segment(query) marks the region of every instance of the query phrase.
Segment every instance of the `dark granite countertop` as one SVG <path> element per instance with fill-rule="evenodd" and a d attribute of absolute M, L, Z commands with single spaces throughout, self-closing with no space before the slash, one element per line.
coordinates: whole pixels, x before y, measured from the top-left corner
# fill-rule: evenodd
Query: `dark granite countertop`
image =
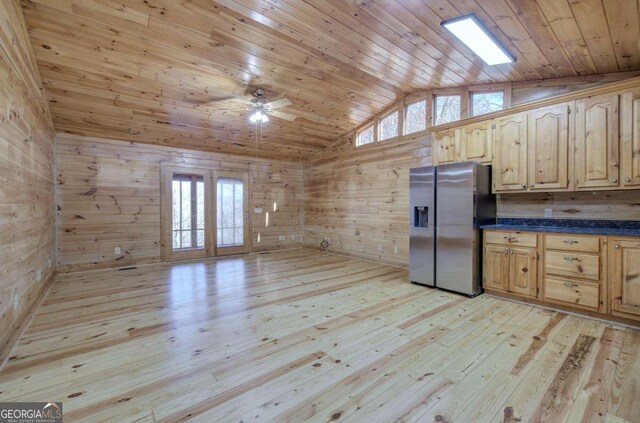
<path fill-rule="evenodd" d="M 481 226 L 481 229 L 508 230 L 538 232 L 587 234 L 599 235 L 640 236 L 640 221 L 600 220 L 581 220 L 559 219 L 541 219 L 519 218 L 497 218 L 497 224 Z"/>

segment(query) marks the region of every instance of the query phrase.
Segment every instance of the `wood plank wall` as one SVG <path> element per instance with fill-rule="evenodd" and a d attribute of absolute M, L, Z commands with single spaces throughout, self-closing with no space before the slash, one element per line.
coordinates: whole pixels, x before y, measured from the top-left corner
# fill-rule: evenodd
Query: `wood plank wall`
<path fill-rule="evenodd" d="M 0 258 L 0 365 L 4 361 L 17 334 L 53 276 L 55 268 L 55 241 L 54 180 L 55 176 L 53 156 L 54 132 L 46 100 L 43 94 L 41 81 L 34 59 L 20 5 L 16 0 L 2 0 L 0 4 Z"/>
<path fill-rule="evenodd" d="M 567 193 L 538 193 L 504 194 L 498 196 L 498 216 L 503 217 L 523 217 L 544 218 L 544 209 L 552 209 L 552 218 L 565 219 L 590 219 L 613 220 L 640 220 L 640 190 L 622 191 L 575 192 Z"/>
<path fill-rule="evenodd" d="M 58 177 L 56 192 L 58 212 L 58 263 L 60 272 L 74 271 L 160 262 L 160 161 L 232 171 L 249 171 L 251 175 L 251 212 L 255 206 L 264 209 L 262 214 L 252 214 L 253 251 L 262 251 L 302 247 L 303 166 L 299 163 L 266 160 L 119 141 L 58 134 L 56 145 Z M 119 245 L 123 253 L 117 257 L 113 250 Z M 270 214 L 268 228 L 265 223 L 266 211 Z M 273 211 L 273 202 L 278 204 L 278 211 Z M 284 235 L 285 239 L 280 242 L 279 235 Z"/>
<path fill-rule="evenodd" d="M 330 251 L 407 267 L 408 261 L 408 232 L 409 168 L 431 164 L 431 137 L 427 136 L 399 141 L 377 143 L 355 149 L 352 136 L 346 136 L 305 166 L 305 229 L 304 246 L 312 248 L 319 248 L 321 240 L 330 238 Z"/>

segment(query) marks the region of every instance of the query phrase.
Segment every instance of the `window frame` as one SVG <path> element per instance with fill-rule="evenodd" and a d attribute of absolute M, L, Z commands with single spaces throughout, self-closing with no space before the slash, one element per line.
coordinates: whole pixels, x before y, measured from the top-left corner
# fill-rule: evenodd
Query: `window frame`
<path fill-rule="evenodd" d="M 429 113 L 431 105 L 430 105 L 427 97 L 426 95 L 410 101 L 403 102 L 403 119 L 402 136 L 414 136 L 422 133 L 428 131 L 429 127 Z M 425 102 L 425 116 L 424 114 L 425 127 L 424 129 L 408 133 L 406 128 L 407 116 L 407 112 L 409 107 L 420 102 Z"/>
<path fill-rule="evenodd" d="M 505 89 L 483 89 L 471 90 L 470 88 L 468 97 L 469 99 L 469 104 L 468 106 L 469 114 L 468 118 L 482 116 L 488 114 L 497 112 L 501 110 L 505 110 L 508 107 L 506 103 L 507 98 L 506 97 Z M 502 93 L 502 109 L 495 111 L 490 112 L 476 115 L 474 114 L 473 105 L 473 96 L 477 94 L 487 94 L 498 93 Z"/>
<path fill-rule="evenodd" d="M 172 193 L 173 191 L 173 183 L 177 181 L 182 182 L 190 182 L 190 204 L 192 212 L 190 218 L 189 216 L 191 229 L 178 229 L 178 232 L 191 232 L 191 245 L 195 237 L 197 243 L 197 234 L 201 229 L 206 234 L 206 228 L 198 229 L 197 204 L 197 191 L 199 178 L 203 184 L 203 196 L 205 195 L 204 188 L 205 179 L 200 175 L 192 174 L 186 174 L 174 173 L 172 179 Z M 194 246 L 174 249 L 173 244 L 173 237 L 176 231 L 173 227 L 173 218 L 172 220 L 172 248 L 175 251 L 182 251 L 205 248 L 204 244 L 202 247 Z M 203 218 L 205 218 L 205 210 L 204 197 L 203 200 Z M 195 207 L 196 214 L 192 213 Z M 182 209 L 182 201 L 180 201 L 181 206 L 180 209 Z M 172 216 L 174 210 L 172 206 Z M 206 226 L 206 221 L 202 223 Z M 182 184 L 180 188 L 182 191 Z M 173 200 L 171 205 L 173 206 Z"/>
<path fill-rule="evenodd" d="M 465 105 L 464 97 L 464 93 L 459 90 L 456 91 L 434 92 L 432 98 L 432 120 L 433 126 L 446 125 L 466 118 L 464 111 L 464 103 Z M 437 123 L 437 101 L 438 97 L 454 97 L 456 96 L 460 98 L 460 105 L 459 118 L 448 122 Z"/>
<path fill-rule="evenodd" d="M 375 120 L 374 120 L 361 127 L 361 129 L 356 130 L 355 143 L 356 148 L 360 148 L 369 145 L 374 145 L 377 141 L 377 126 Z M 369 128 L 373 128 L 373 132 L 372 141 L 368 143 L 362 144 L 359 143 L 359 139 L 361 134 L 369 129 Z"/>
<path fill-rule="evenodd" d="M 243 184 L 243 204 L 248 205 L 243 212 L 243 239 L 244 243 L 241 245 L 223 245 L 219 246 L 217 242 L 217 199 L 212 197 L 213 207 L 213 211 L 212 220 L 216 220 L 212 230 L 216 256 L 220 256 L 247 253 L 252 252 L 253 239 L 253 220 L 252 206 L 250 192 L 251 192 L 249 172 L 221 171 L 214 171 L 212 181 L 214 188 L 217 197 L 217 183 L 219 178 L 230 178 L 242 180 Z"/>
<path fill-rule="evenodd" d="M 375 142 L 385 142 L 397 139 L 403 135 L 402 130 L 403 123 L 403 119 L 401 111 L 397 105 L 386 111 L 386 113 L 381 114 L 380 117 L 375 120 L 377 130 L 375 132 L 376 137 Z M 394 113 L 397 113 L 398 117 L 397 136 L 381 139 L 381 129 L 382 121 Z"/>
<path fill-rule="evenodd" d="M 212 199 L 212 170 L 194 167 L 182 166 L 173 164 L 161 163 L 160 205 L 161 219 L 161 235 L 160 239 L 161 257 L 162 261 L 188 260 L 192 259 L 208 257 L 214 255 L 215 247 L 212 231 L 214 223 L 212 213 L 216 211 Z M 173 227 L 172 214 L 173 210 L 172 197 L 172 186 L 174 175 L 190 175 L 203 177 L 204 185 L 204 214 L 205 218 L 204 233 L 204 248 L 199 248 L 173 249 Z"/>

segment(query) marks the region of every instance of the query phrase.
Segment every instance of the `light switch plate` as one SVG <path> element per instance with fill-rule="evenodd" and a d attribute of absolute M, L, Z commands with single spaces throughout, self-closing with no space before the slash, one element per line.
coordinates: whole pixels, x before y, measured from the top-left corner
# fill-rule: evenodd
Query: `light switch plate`
<path fill-rule="evenodd" d="M 262 208 L 258 207 L 255 207 L 254 209 L 254 213 L 259 214 L 263 213 L 262 212 Z"/>
<path fill-rule="evenodd" d="M 115 247 L 114 252 L 115 255 L 120 255 L 121 253 L 121 247 L 117 246 L 119 247 Z"/>
<path fill-rule="evenodd" d="M 544 211 L 544 217 L 547 218 L 551 218 L 552 216 L 552 209 L 546 208 Z"/>

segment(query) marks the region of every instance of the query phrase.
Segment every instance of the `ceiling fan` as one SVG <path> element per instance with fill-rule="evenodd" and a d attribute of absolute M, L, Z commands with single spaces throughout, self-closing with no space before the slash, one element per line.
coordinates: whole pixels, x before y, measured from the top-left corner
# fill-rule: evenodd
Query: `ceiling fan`
<path fill-rule="evenodd" d="M 224 99 L 216 101 L 216 110 L 248 110 L 250 113 L 250 121 L 253 123 L 263 123 L 268 122 L 270 117 L 274 117 L 290 121 L 297 119 L 295 115 L 276 110 L 293 104 L 288 98 L 284 97 L 278 100 L 269 102 L 264 97 L 266 92 L 262 87 L 258 87 L 251 93 L 254 97 L 247 106 L 247 104 L 239 105 L 238 102 L 246 103 L 246 99 L 234 98 Z M 224 107 L 223 104 L 229 102 L 235 105 L 229 107 Z"/>
<path fill-rule="evenodd" d="M 283 119 L 289 121 L 295 120 L 296 116 L 294 115 L 276 110 L 277 109 L 294 104 L 289 99 L 285 97 L 281 99 L 270 102 L 268 102 L 264 97 L 265 92 L 263 88 L 259 87 L 254 90 L 253 95 L 255 98 L 251 100 L 251 104 L 248 110 L 251 112 L 250 121 L 254 123 L 264 123 L 269 121 L 268 116 L 271 116 Z"/>

